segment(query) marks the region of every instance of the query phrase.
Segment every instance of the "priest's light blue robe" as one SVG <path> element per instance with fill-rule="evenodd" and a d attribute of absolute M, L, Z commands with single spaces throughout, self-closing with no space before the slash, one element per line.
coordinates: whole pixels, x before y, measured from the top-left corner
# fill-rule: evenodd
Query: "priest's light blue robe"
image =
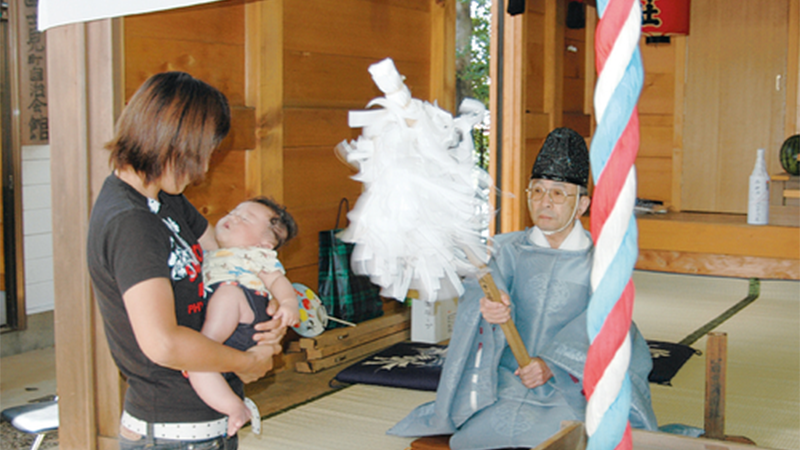
<path fill-rule="evenodd" d="M 544 359 L 554 376 L 544 385 L 529 390 L 514 373 L 518 366 L 500 327 L 486 322 L 480 313 L 479 301 L 484 294 L 476 281 L 469 281 L 459 302 L 457 315 L 435 401 L 421 405 L 387 432 L 393 435 L 412 437 L 451 434 L 450 447 L 454 450 L 534 447 L 558 431 L 563 420 L 584 421 L 586 400 L 582 390 L 583 372 L 589 342 L 586 326 L 586 311 L 591 291 L 590 280 L 593 246 L 580 251 L 544 248 L 531 243 L 529 230 L 495 236 L 495 252 L 490 265 L 496 285 L 510 296 L 512 317 L 529 354 Z M 652 430 L 658 426 L 652 409 L 648 378 L 653 363 L 646 342 L 633 323 L 630 329 L 632 352 L 629 373 L 632 388 L 630 418 L 632 426 Z"/>

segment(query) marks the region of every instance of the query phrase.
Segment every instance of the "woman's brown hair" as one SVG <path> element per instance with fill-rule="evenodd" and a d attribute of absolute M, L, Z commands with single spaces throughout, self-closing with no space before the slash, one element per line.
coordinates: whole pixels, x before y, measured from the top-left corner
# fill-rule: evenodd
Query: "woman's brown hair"
<path fill-rule="evenodd" d="M 230 128 L 230 109 L 226 97 L 217 89 L 202 81 L 182 72 L 166 72 L 153 75 L 135 93 L 117 121 L 115 138 L 106 144 L 105 148 L 111 150 L 110 161 L 115 168 L 130 167 L 144 176 L 147 184 L 159 179 L 168 165 L 172 165 L 176 179 L 185 176 L 191 181 L 202 179 L 212 152 L 227 135 Z"/>

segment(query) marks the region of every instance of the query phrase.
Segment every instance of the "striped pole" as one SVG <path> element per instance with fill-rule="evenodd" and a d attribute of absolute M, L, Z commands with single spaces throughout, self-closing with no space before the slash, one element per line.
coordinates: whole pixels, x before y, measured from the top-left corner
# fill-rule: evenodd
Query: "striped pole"
<path fill-rule="evenodd" d="M 584 374 L 584 388 L 587 397 L 586 426 L 589 439 L 587 448 L 591 450 L 630 449 L 632 445 L 629 417 L 631 394 L 630 380 L 627 374 L 630 360 L 631 344 L 629 334 L 635 289 L 631 277 L 638 253 L 636 224 L 633 212 L 636 196 L 636 181 L 634 164 L 639 144 L 638 112 L 636 106 L 643 82 L 643 69 L 638 46 L 641 32 L 641 0 L 598 0 L 597 5 L 600 18 L 595 37 L 596 66 L 598 78 L 594 99 L 597 128 L 591 142 L 590 159 L 595 186 L 591 211 L 591 233 L 596 246 L 591 278 L 593 292 L 587 312 L 587 326 L 590 342 Z"/>

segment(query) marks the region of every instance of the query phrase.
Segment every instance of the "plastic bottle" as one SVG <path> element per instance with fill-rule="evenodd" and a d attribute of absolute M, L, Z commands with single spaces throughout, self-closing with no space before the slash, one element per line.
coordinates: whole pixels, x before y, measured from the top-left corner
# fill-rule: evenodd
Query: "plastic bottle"
<path fill-rule="evenodd" d="M 766 169 L 765 156 L 765 149 L 758 149 L 755 166 L 749 180 L 749 192 L 747 222 L 748 224 L 757 225 L 764 225 L 768 223 L 769 217 L 769 185 L 770 179 Z"/>

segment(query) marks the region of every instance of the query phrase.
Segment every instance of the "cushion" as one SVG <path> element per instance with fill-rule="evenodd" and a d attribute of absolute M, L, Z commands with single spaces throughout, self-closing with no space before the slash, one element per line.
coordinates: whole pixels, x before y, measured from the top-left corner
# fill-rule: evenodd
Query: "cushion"
<path fill-rule="evenodd" d="M 337 374 L 334 380 L 341 383 L 352 384 L 368 384 L 431 391 L 436 390 L 444 361 L 447 347 L 444 345 L 408 342 L 401 342 L 348 367 Z M 671 385 L 671 380 L 692 355 L 702 353 L 689 346 L 681 344 L 648 340 L 653 366 L 648 378 L 650 382 L 664 385 Z"/>
<path fill-rule="evenodd" d="M 390 347 L 342 370 L 334 379 L 338 382 L 352 384 L 369 384 L 429 391 L 436 391 L 447 347 L 443 345 L 408 342 L 401 342 Z"/>
<path fill-rule="evenodd" d="M 649 382 L 665 385 L 671 385 L 671 380 L 693 354 L 701 354 L 701 352 L 689 346 L 681 344 L 647 340 L 653 363 L 653 367 L 648 378 Z"/>

